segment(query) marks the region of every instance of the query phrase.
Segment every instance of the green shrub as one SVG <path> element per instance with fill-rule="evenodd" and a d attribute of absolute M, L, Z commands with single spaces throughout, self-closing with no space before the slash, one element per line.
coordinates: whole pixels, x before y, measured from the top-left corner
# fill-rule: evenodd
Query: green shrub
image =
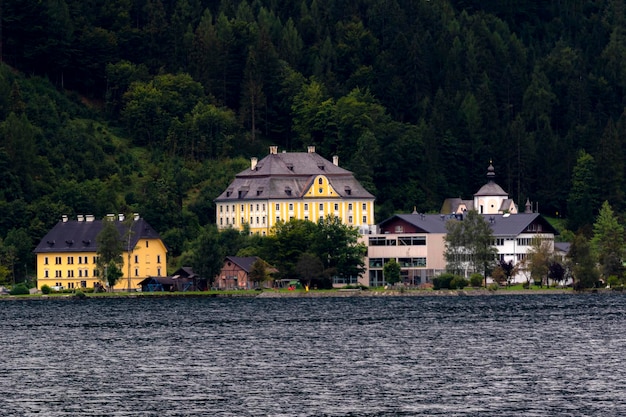
<path fill-rule="evenodd" d="M 469 281 L 464 278 L 459 276 L 456 276 L 451 280 L 450 285 L 450 289 L 462 289 L 466 287 L 469 283 Z"/>
<path fill-rule="evenodd" d="M 76 290 L 75 294 L 74 295 L 75 298 L 83 299 L 87 297 L 85 293 L 84 292 L 80 290 Z"/>
<path fill-rule="evenodd" d="M 52 290 L 51 287 L 46 284 L 44 284 L 41 288 L 42 293 L 45 294 L 50 294 Z"/>
<path fill-rule="evenodd" d="M 10 294 L 13 295 L 26 295 L 30 294 L 28 287 L 25 284 L 21 283 L 16 285 L 11 289 Z"/>
<path fill-rule="evenodd" d="M 456 277 L 454 274 L 450 273 L 443 273 L 437 277 L 433 278 L 433 288 L 434 290 L 445 289 L 449 289 L 451 288 L 450 284 L 452 280 Z"/>
<path fill-rule="evenodd" d="M 473 287 L 480 287 L 482 286 L 484 281 L 484 277 L 481 274 L 477 273 L 473 273 L 470 277 L 470 285 Z"/>
<path fill-rule="evenodd" d="M 489 284 L 488 287 L 487 287 L 489 291 L 495 291 L 499 289 L 499 285 L 498 284 L 494 282 L 494 283 Z"/>
<path fill-rule="evenodd" d="M 619 278 L 616 276 L 612 275 L 607 278 L 607 283 L 608 287 L 613 288 L 619 286 Z"/>
<path fill-rule="evenodd" d="M 529 282 L 526 282 L 522 283 L 522 288 L 524 289 L 528 289 L 530 288 L 530 284 Z"/>

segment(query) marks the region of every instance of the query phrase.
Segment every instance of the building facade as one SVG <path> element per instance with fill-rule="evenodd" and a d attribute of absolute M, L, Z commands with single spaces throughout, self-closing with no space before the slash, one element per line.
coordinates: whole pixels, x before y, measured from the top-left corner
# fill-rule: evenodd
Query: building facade
<path fill-rule="evenodd" d="M 494 238 L 493 245 L 497 250 L 498 260 L 510 261 L 519 266 L 518 272 L 513 278 L 514 283 L 527 281 L 527 272 L 521 267 L 536 238 L 548 243 L 550 250 L 554 251 L 554 238 L 558 232 L 540 214 L 532 212 L 530 201 L 526 202 L 524 213 L 519 213 L 516 204 L 495 181 L 495 170 L 490 163 L 487 174 L 487 183 L 481 187 L 472 200 L 463 200 L 459 198 L 450 198 L 445 200 L 440 214 L 424 214 L 416 213 L 395 215 L 379 224 L 375 234 L 364 235 L 360 238 L 367 246 L 366 272 L 360 279 L 361 284 L 369 286 L 384 286 L 383 266 L 391 259 L 395 259 L 400 265 L 402 282 L 414 286 L 427 283 L 446 270 L 445 249 L 446 225 L 447 221 L 462 221 L 467 211 L 474 210 L 481 214 L 490 227 Z M 466 278 L 471 272 L 468 266 L 465 273 Z"/>
<path fill-rule="evenodd" d="M 331 163 L 316 153 L 314 147 L 309 147 L 307 152 L 278 152 L 277 146 L 272 146 L 268 155 L 259 161 L 252 157 L 250 168 L 239 173 L 223 193 L 215 199 L 216 207 L 216 223 L 219 229 L 232 228 L 243 230 L 247 225 L 251 233 L 267 235 L 275 224 L 280 221 L 287 222 L 292 219 L 316 221 L 331 214 L 341 219 L 343 223 L 363 230 L 367 229 L 374 224 L 374 196 L 362 187 L 351 172 L 340 167 L 336 156 Z"/>
<path fill-rule="evenodd" d="M 79 215 L 74 221 L 65 216 L 46 234 L 34 251 L 37 259 L 37 287 L 39 291 L 43 285 L 68 289 L 92 288 L 103 283 L 98 274 L 96 264 L 98 257 L 97 238 L 106 221 L 114 222 L 120 234 L 120 239 L 124 249 L 122 271 L 124 275 L 112 290 L 137 290 L 141 281 L 152 276 L 166 276 L 167 250 L 158 233 L 143 219 L 136 215 L 129 221 L 125 221 L 123 215 L 108 215 L 104 220 L 97 220 L 91 215 Z"/>

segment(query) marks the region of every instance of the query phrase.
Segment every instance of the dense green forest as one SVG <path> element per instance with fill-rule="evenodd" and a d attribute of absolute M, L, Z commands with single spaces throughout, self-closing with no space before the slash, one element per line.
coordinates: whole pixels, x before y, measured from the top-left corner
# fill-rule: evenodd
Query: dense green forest
<path fill-rule="evenodd" d="M 601 203 L 606 199 L 620 216 L 625 206 L 625 179 L 626 5 L 622 0 L 352 0 L 250 1 L 160 0 L 2 0 L 0 54 L 0 236 L 4 247 L 14 248 L 2 261 L 17 275 L 32 273 L 34 245 L 62 215 L 138 212 L 163 235 L 174 261 L 185 252 L 203 227 L 214 222 L 213 200 L 237 172 L 247 167 L 249 156 L 264 157 L 269 144 L 300 152 L 312 144 L 326 158 L 336 155 L 377 198 L 377 221 L 399 211 L 437 211 L 445 197 L 470 197 L 484 182 L 485 169 L 492 159 L 500 184 L 521 205 L 529 198 L 544 215 L 566 218 L 569 230 L 590 230 Z"/>

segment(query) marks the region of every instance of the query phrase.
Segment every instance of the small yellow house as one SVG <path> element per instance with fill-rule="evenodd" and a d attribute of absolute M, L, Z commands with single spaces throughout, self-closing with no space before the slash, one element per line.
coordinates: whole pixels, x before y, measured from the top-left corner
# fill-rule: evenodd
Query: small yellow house
<path fill-rule="evenodd" d="M 114 221 L 120 235 L 122 245 L 125 249 L 123 255 L 124 263 L 122 267 L 123 276 L 113 289 L 119 291 L 140 289 L 139 283 L 146 278 L 153 276 L 166 276 L 167 250 L 159 235 L 146 221 L 135 214 L 130 221 L 125 221 L 124 215 L 108 215 L 104 220 L 97 220 L 91 215 L 79 215 L 76 220 L 70 220 L 66 215 L 46 234 L 34 251 L 37 259 L 37 287 L 39 291 L 43 285 L 68 289 L 92 288 L 97 284 L 103 284 L 96 269 L 97 253 L 97 236 L 103 228 L 104 221 Z"/>

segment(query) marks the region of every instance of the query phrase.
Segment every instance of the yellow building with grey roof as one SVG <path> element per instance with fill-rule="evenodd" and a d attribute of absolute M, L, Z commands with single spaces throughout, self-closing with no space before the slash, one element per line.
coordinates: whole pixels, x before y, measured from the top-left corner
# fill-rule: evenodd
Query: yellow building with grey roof
<path fill-rule="evenodd" d="M 219 229 L 233 228 L 241 230 L 248 224 L 251 233 L 265 235 L 269 234 L 272 227 L 280 221 L 287 222 L 292 219 L 316 221 L 331 214 L 341 219 L 343 223 L 366 231 L 374 225 L 374 196 L 365 189 L 355 178 L 352 172 L 340 167 L 336 156 L 330 161 L 317 154 L 313 146 L 308 147 L 307 152 L 278 152 L 278 147 L 272 146 L 268 155 L 264 159 L 251 158 L 250 167 L 236 175 L 234 179 L 220 196 L 215 199 L 216 209 L 216 222 Z"/>

